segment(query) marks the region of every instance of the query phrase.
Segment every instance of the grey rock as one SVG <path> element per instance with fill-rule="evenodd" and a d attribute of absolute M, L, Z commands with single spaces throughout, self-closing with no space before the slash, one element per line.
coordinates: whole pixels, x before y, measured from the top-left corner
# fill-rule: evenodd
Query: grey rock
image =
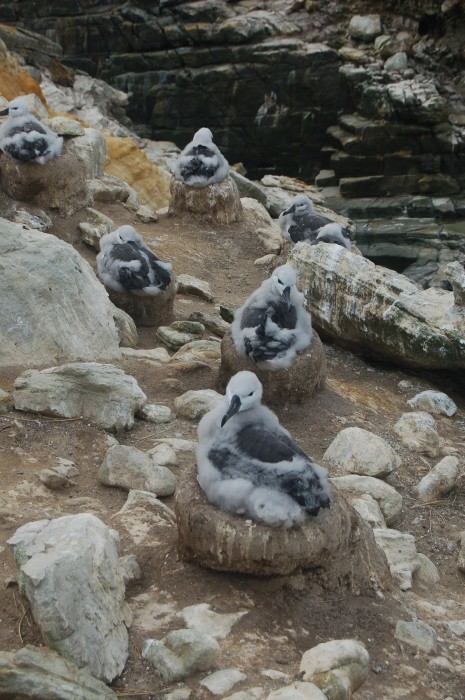
<path fill-rule="evenodd" d="M 199 671 L 209 671 L 218 667 L 220 656 L 220 648 L 218 642 L 208 635 L 195 630 L 175 630 L 164 637 L 161 641 L 150 639 L 145 642 L 142 649 L 142 656 L 149 661 L 159 671 L 165 682 L 170 683 L 181 680 Z"/>
<path fill-rule="evenodd" d="M 384 67 L 386 71 L 390 72 L 394 72 L 403 73 L 407 68 L 407 54 L 404 52 L 397 52 L 385 61 Z"/>
<path fill-rule="evenodd" d="M 223 337 L 228 329 L 230 324 L 229 324 L 221 318 L 202 312 L 193 312 L 189 318 L 190 320 L 197 321 L 201 323 L 211 332 Z"/>
<path fill-rule="evenodd" d="M 247 680 L 247 675 L 238 670 L 229 668 L 219 670 L 212 673 L 202 680 L 200 681 L 200 685 L 208 690 L 211 694 L 216 696 L 221 695 L 229 691 L 238 683 Z"/>
<path fill-rule="evenodd" d="M 433 417 L 423 411 L 408 413 L 404 413 L 394 426 L 394 430 L 400 438 L 402 442 L 408 449 L 421 454 L 425 454 L 433 458 L 439 456 L 439 437 L 436 428 L 436 422 Z"/>
<path fill-rule="evenodd" d="M 156 332 L 157 339 L 165 344 L 169 349 L 176 350 L 194 340 L 196 336 L 191 333 L 180 331 L 170 326 L 160 326 Z"/>
<path fill-rule="evenodd" d="M 178 461 L 177 454 L 169 444 L 165 443 L 160 443 L 153 448 L 147 451 L 147 453 L 155 464 L 162 465 L 177 465 Z"/>
<path fill-rule="evenodd" d="M 400 620 L 397 621 L 394 635 L 396 639 L 417 649 L 425 652 L 429 654 L 437 654 L 437 637 L 433 628 L 429 625 L 421 621 L 408 622 Z"/>
<path fill-rule="evenodd" d="M 145 421 L 150 422 L 156 424 L 160 424 L 169 423 L 171 420 L 171 409 L 167 406 L 160 404 L 146 404 L 139 413 L 138 416 Z"/>
<path fill-rule="evenodd" d="M 303 682 L 296 681 L 290 685 L 281 688 L 270 693 L 266 696 L 266 700 L 327 700 L 330 696 L 322 692 L 318 686 L 313 683 Z"/>
<path fill-rule="evenodd" d="M 180 615 L 189 628 L 196 629 L 215 638 L 224 638 L 228 636 L 233 626 L 237 622 L 248 612 L 242 611 L 235 613 L 220 614 L 212 610 L 210 605 L 205 603 L 195 605 L 189 606 L 181 611 Z"/>
<path fill-rule="evenodd" d="M 348 697 L 360 687 L 367 678 L 369 670 L 369 655 L 363 643 L 353 639 L 341 639 L 319 644 L 304 653 L 300 663 L 300 671 L 303 675 L 303 680 L 313 682 L 327 695 L 330 700 L 343 700 L 343 698 Z"/>
<path fill-rule="evenodd" d="M 0 281 L 0 294 L 2 301 L 0 312 L 0 366 L 23 365 L 27 367 L 44 365 L 48 363 L 78 360 L 112 359 L 119 355 L 120 338 L 114 317 L 115 309 L 89 264 L 68 244 L 51 235 L 33 230 L 27 230 L 0 218 L 0 255 L 3 265 Z"/>
<path fill-rule="evenodd" d="M 2 670 L 0 677 L 0 695 L 5 698 L 10 697 L 16 700 L 28 700 L 32 698 L 36 700 L 117 700 L 115 693 L 102 682 L 53 651 L 46 648 L 28 645 L 15 652 L 0 651 L 0 666 Z"/>
<path fill-rule="evenodd" d="M 145 404 L 146 398 L 134 378 L 112 365 L 93 363 L 72 363 L 40 371 L 29 370 L 20 375 L 15 382 L 14 401 L 15 409 L 68 417 L 81 417 L 94 421 L 104 428 L 117 431 L 131 428 L 134 423 L 134 416 Z"/>
<path fill-rule="evenodd" d="M 227 696 L 222 700 L 263 700 L 265 691 L 262 687 L 252 687 L 254 688 L 249 688 L 245 691 L 239 691 Z"/>
<path fill-rule="evenodd" d="M 449 493 L 454 487 L 459 475 L 459 460 L 453 456 L 446 456 L 434 466 L 432 470 L 426 475 L 421 480 L 415 488 L 415 494 L 418 499 L 426 503 L 438 500 Z"/>
<path fill-rule="evenodd" d="M 129 491 L 128 497 L 125 503 L 117 515 L 123 514 L 138 509 L 146 510 L 158 514 L 172 525 L 175 520 L 175 515 L 173 511 L 161 501 L 157 497 L 154 493 L 135 489 Z"/>
<path fill-rule="evenodd" d="M 457 564 L 458 570 L 465 574 L 465 531 L 463 531 L 458 535 L 457 541 L 459 546 L 459 550 Z"/>
<path fill-rule="evenodd" d="M 116 486 L 128 490 L 138 490 L 147 491 L 162 496 L 167 496 L 173 494 L 176 488 L 176 479 L 174 475 L 168 468 L 156 465 L 146 453 L 133 447 L 122 445 L 114 445 L 108 450 L 98 472 L 98 478 L 101 483 L 110 486 Z"/>
<path fill-rule="evenodd" d="M 120 564 L 123 578 L 125 585 L 133 581 L 137 581 L 141 579 L 142 574 L 140 566 L 135 555 L 130 554 L 120 558 Z"/>
<path fill-rule="evenodd" d="M 52 520 L 43 520 L 29 523 L 18 529 L 8 542 L 20 570 L 20 587 L 30 604 L 33 617 L 46 643 L 79 667 L 85 667 L 97 678 L 109 683 L 122 672 L 128 655 L 128 635 L 125 622 L 130 612 L 124 600 L 125 588 L 118 556 L 119 537 L 117 532 L 108 528 L 102 521 L 90 514 L 80 514 L 73 516 L 65 516 Z"/>
<path fill-rule="evenodd" d="M 165 348 L 159 347 L 160 348 L 146 349 L 122 348 L 121 353 L 123 356 L 162 364 L 167 362 L 170 360 L 170 356 Z"/>
<path fill-rule="evenodd" d="M 339 477 L 333 477 L 329 480 L 339 489 L 354 494 L 369 494 L 377 501 L 387 524 L 390 525 L 399 515 L 402 508 L 402 496 L 392 487 L 379 479 L 372 477 L 353 475 L 348 475 Z"/>
<path fill-rule="evenodd" d="M 200 338 L 204 335 L 205 331 L 205 326 L 201 323 L 197 321 L 189 320 L 180 320 L 172 323 L 170 327 L 182 333 L 187 333 Z"/>
<path fill-rule="evenodd" d="M 364 520 L 373 528 L 385 528 L 386 526 L 385 520 L 377 501 L 373 497 L 368 494 L 363 494 L 359 497 L 350 497 L 350 503 Z"/>
<path fill-rule="evenodd" d="M 0 390 L 0 414 L 10 412 L 14 408 L 13 396 L 9 393 L 1 389 Z"/>
<path fill-rule="evenodd" d="M 450 631 L 454 635 L 458 637 L 465 637 L 465 619 L 463 620 L 459 620 L 449 621 L 445 623 L 447 627 Z"/>
<path fill-rule="evenodd" d="M 89 181 L 89 188 L 95 202 L 113 203 L 114 202 L 126 202 L 134 196 L 137 202 L 137 196 L 130 186 L 119 178 L 108 174 L 104 174 Z M 115 224 L 111 230 L 116 229 Z"/>
<path fill-rule="evenodd" d="M 419 565 L 417 570 L 413 572 L 413 580 L 414 588 L 423 594 L 428 595 L 434 590 L 440 578 L 438 570 L 434 563 L 425 555 L 421 553 L 417 553 L 417 561 Z"/>
<path fill-rule="evenodd" d="M 461 307 L 465 306 L 465 271 L 464 266 L 457 262 L 453 262 L 448 264 L 445 269 L 445 275 L 452 286 L 454 297 L 454 302 L 457 307 Z"/>
<path fill-rule="evenodd" d="M 199 420 L 206 413 L 214 407 L 224 396 L 215 391 L 210 389 L 203 390 L 191 390 L 175 398 L 174 402 L 174 406 L 178 417 L 185 418 L 189 420 Z"/>
<path fill-rule="evenodd" d="M 85 135 L 85 129 L 78 121 L 61 116 L 44 119 L 42 123 L 45 124 L 57 134 L 61 136 L 76 137 Z"/>
<path fill-rule="evenodd" d="M 221 358 L 221 349 L 218 342 L 210 340 L 194 340 L 184 345 L 171 357 L 171 361 L 193 362 L 198 361 L 207 363 L 211 363 Z"/>
<path fill-rule="evenodd" d="M 187 274 L 182 274 L 177 277 L 178 287 L 178 294 L 186 294 L 196 296 L 211 302 L 215 299 L 208 283 L 204 281 Z"/>
<path fill-rule="evenodd" d="M 413 578 L 414 573 L 419 569 L 421 564 L 418 558 L 414 536 L 397 530 L 389 529 L 374 529 L 374 533 L 377 544 L 381 547 L 386 555 L 393 578 L 402 591 L 412 588 Z"/>
<path fill-rule="evenodd" d="M 53 223 L 49 216 L 43 211 L 34 207 L 32 212 L 24 208 L 19 209 L 14 213 L 13 222 L 25 226 L 26 228 L 33 229 L 43 232 L 47 232 L 52 227 Z"/>
<path fill-rule="evenodd" d="M 366 430 L 354 427 L 344 429 L 337 435 L 324 454 L 324 459 L 346 472 L 375 477 L 383 477 L 388 475 L 401 464 L 401 460 L 387 442 L 378 436 Z"/>
<path fill-rule="evenodd" d="M 190 689 L 186 688 L 179 688 L 163 696 L 165 700 L 187 700 L 191 697 L 191 693 Z"/>
<path fill-rule="evenodd" d="M 152 208 L 145 204 L 137 209 L 136 215 L 138 219 L 145 223 L 150 223 L 158 221 L 158 215 L 154 212 Z"/>
<path fill-rule="evenodd" d="M 63 475 L 52 469 L 43 469 L 38 472 L 39 479 L 45 486 L 52 490 L 60 490 L 66 488 L 68 488 L 71 484 L 70 480 L 67 476 Z"/>
<path fill-rule="evenodd" d="M 89 207 L 85 210 L 88 219 L 89 220 L 78 224 L 78 228 L 81 233 L 84 242 L 98 252 L 100 249 L 100 241 L 101 237 L 115 229 L 115 225 L 112 219 L 111 219 L 97 210 Z"/>
<path fill-rule="evenodd" d="M 430 413 L 445 415 L 451 417 L 456 413 L 457 409 L 456 405 L 445 393 L 437 391 L 427 390 L 419 393 L 407 402 L 409 407 Z"/>
<path fill-rule="evenodd" d="M 381 20 L 380 16 L 375 14 L 370 15 L 356 15 L 351 18 L 348 29 L 349 34 L 352 38 L 364 41 L 371 41 L 373 40 L 382 33 Z"/>

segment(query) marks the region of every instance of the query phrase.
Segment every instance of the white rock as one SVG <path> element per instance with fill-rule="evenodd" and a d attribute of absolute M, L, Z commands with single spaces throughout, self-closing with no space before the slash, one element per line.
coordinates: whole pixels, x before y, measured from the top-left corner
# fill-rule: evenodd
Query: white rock
<path fill-rule="evenodd" d="M 431 390 L 427 390 L 419 393 L 410 400 L 407 403 L 409 407 L 430 413 L 445 415 L 449 417 L 453 416 L 457 410 L 457 406 L 445 393 Z"/>
<path fill-rule="evenodd" d="M 175 398 L 174 403 L 175 409 L 178 417 L 185 418 L 191 420 L 200 420 L 204 414 L 211 410 L 218 402 L 224 398 L 220 393 L 210 389 L 192 390 L 187 392 L 180 396 Z"/>
<path fill-rule="evenodd" d="M 248 612 L 242 611 L 236 613 L 222 614 L 217 613 L 212 610 L 209 604 L 203 603 L 186 607 L 181 611 L 180 615 L 189 628 L 196 629 L 214 638 L 224 638 L 230 633 L 231 629 L 236 622 Z"/>
<path fill-rule="evenodd" d="M 322 643 L 308 650 L 303 654 L 300 665 L 300 670 L 303 674 L 303 680 L 313 682 L 326 694 L 325 688 L 331 688 L 331 698 L 338 700 L 349 696 L 366 680 L 369 670 L 369 655 L 364 645 L 359 641 L 352 639 L 342 639 Z"/>
<path fill-rule="evenodd" d="M 377 501 L 373 497 L 368 494 L 364 494 L 357 498 L 351 497 L 349 500 L 351 504 L 363 519 L 374 528 L 385 528 L 386 524 L 382 513 Z"/>
<path fill-rule="evenodd" d="M 169 362 L 170 356 L 166 348 L 159 347 L 152 349 L 145 349 L 121 348 L 121 354 L 128 357 L 160 363 L 164 363 Z"/>
<path fill-rule="evenodd" d="M 352 38 L 364 41 L 370 41 L 374 39 L 382 33 L 381 20 L 380 16 L 376 14 L 372 14 L 370 15 L 356 15 L 351 18 L 348 29 L 349 34 Z"/>
<path fill-rule="evenodd" d="M 176 453 L 170 445 L 166 443 L 162 443 L 149 450 L 147 453 L 151 458 L 153 460 L 154 464 L 166 466 L 167 465 L 177 465 L 178 461 Z"/>
<path fill-rule="evenodd" d="M 191 693 L 190 689 L 186 688 L 179 688 L 163 696 L 165 700 L 187 700 L 191 697 Z"/>
<path fill-rule="evenodd" d="M 394 637 L 400 641 L 427 653 L 432 654 L 437 654 L 437 638 L 434 629 L 429 625 L 421 621 L 407 622 L 399 619 L 396 624 Z"/>
<path fill-rule="evenodd" d="M 425 555 L 421 553 L 417 553 L 417 561 L 419 565 L 418 569 L 413 572 L 413 582 L 415 589 L 426 594 L 431 593 L 434 589 L 440 578 L 438 570 L 434 563 Z"/>
<path fill-rule="evenodd" d="M 402 507 L 402 497 L 393 487 L 378 479 L 373 477 L 353 475 L 338 477 L 334 477 L 329 480 L 339 489 L 354 494 L 369 494 L 377 501 L 386 522 L 389 526 L 397 518 L 401 511 Z"/>
<path fill-rule="evenodd" d="M 198 671 L 208 671 L 217 667 L 220 659 L 220 648 L 218 642 L 208 635 L 196 630 L 188 630 L 184 629 L 174 631 L 165 636 L 161 641 L 150 639 L 145 642 L 142 649 L 142 657 L 148 660 L 159 671 L 165 682 L 170 683 L 181 680 Z"/>
<path fill-rule="evenodd" d="M 238 683 L 247 679 L 247 675 L 236 669 L 222 669 L 212 673 L 201 681 L 200 685 L 208 689 L 212 695 L 222 695 L 230 690 Z"/>
<path fill-rule="evenodd" d="M 171 358 L 171 362 L 181 361 L 185 362 L 198 361 L 209 363 L 216 360 L 219 360 L 221 356 L 221 348 L 218 342 L 210 340 L 194 340 L 183 345 L 180 349 L 175 352 Z"/>
<path fill-rule="evenodd" d="M 418 561 L 415 540 L 415 536 L 392 529 L 374 529 L 375 540 L 385 553 L 393 578 L 402 590 L 407 590 L 412 587 L 413 573 L 420 568 L 420 562 Z"/>
<path fill-rule="evenodd" d="M 119 535 L 94 516 L 87 513 L 28 523 L 18 529 L 8 543 L 20 568 L 20 586 L 30 603 L 32 614 L 46 643 L 80 667 L 86 666 L 96 678 L 109 682 L 122 673 L 128 654 L 128 636 L 125 620 L 129 614 L 129 609 L 124 600 L 125 589 L 122 571 L 118 557 Z"/>
<path fill-rule="evenodd" d="M 175 521 L 175 514 L 168 506 L 158 499 L 156 495 L 151 492 L 134 489 L 130 490 L 126 501 L 122 508 L 115 514 L 118 515 L 123 514 L 136 509 L 141 509 L 153 512 L 159 514 L 172 525 Z"/>
<path fill-rule="evenodd" d="M 187 274 L 182 274 L 177 277 L 178 287 L 178 294 L 187 294 L 197 296 L 210 302 L 214 300 L 214 296 L 208 283 L 204 281 Z"/>
<path fill-rule="evenodd" d="M 288 686 L 279 689 L 271 692 L 267 697 L 266 700 L 328 700 L 328 696 L 322 692 L 318 686 L 312 683 L 306 682 L 299 682 L 297 681 Z"/>
<path fill-rule="evenodd" d="M 458 637 L 465 637 L 465 619 L 463 620 L 459 620 L 449 621 L 445 623 L 447 627 L 452 633 L 454 635 Z"/>
<path fill-rule="evenodd" d="M 16 410 L 21 410 L 70 417 L 81 417 L 94 421 L 104 428 L 117 431 L 131 428 L 134 424 L 134 415 L 146 404 L 146 397 L 133 377 L 126 374 L 120 369 L 108 364 L 88 363 L 73 363 L 40 371 L 29 370 L 20 375 L 15 382 L 14 402 Z"/>
<path fill-rule="evenodd" d="M 429 665 L 431 666 L 438 667 L 445 670 L 453 671 L 455 670 L 453 665 L 446 657 L 440 656 L 436 656 L 429 660 Z"/>
<path fill-rule="evenodd" d="M 197 447 L 197 442 L 192 440 L 188 440 L 179 438 L 160 438 L 154 441 L 155 446 L 162 444 L 166 444 L 170 446 L 175 452 L 195 452 Z"/>
<path fill-rule="evenodd" d="M 434 458 L 439 455 L 439 437 L 436 428 L 436 420 L 426 412 L 420 411 L 409 413 L 404 413 L 394 426 L 394 430 L 399 436 L 402 442 L 408 449 Z"/>
<path fill-rule="evenodd" d="M 383 477 L 388 475 L 401 464 L 401 460 L 395 452 L 385 440 L 366 430 L 356 427 L 342 429 L 324 453 L 324 459 L 347 472 L 357 474 L 375 477 Z"/>
<path fill-rule="evenodd" d="M 167 406 L 160 404 L 153 404 L 147 403 L 138 414 L 143 420 L 156 424 L 160 424 L 169 423 L 171 420 L 171 409 Z"/>
<path fill-rule="evenodd" d="M 265 690 L 261 687 L 252 687 L 254 688 L 249 688 L 245 691 L 240 691 L 233 694 L 229 696 L 223 698 L 223 700 L 263 700 Z"/>
<path fill-rule="evenodd" d="M 389 72 L 397 72 L 402 73 L 406 70 L 408 66 L 407 55 L 405 52 L 397 52 L 391 56 L 386 60 L 384 65 L 384 69 Z"/>
<path fill-rule="evenodd" d="M 98 480 L 102 483 L 109 486 L 116 486 L 128 490 L 134 489 L 151 492 L 161 496 L 168 496 L 175 492 L 176 484 L 176 479 L 173 473 L 166 467 L 156 465 L 146 453 L 133 447 L 122 445 L 116 445 L 109 448 L 98 471 Z"/>
<path fill-rule="evenodd" d="M 2 261 L 2 272 L 0 279 L 0 366 L 21 365 L 28 367 L 78 360 L 110 360 L 119 356 L 120 335 L 114 319 L 116 310 L 91 267 L 71 246 L 52 235 L 27 229 L 0 218 L 0 257 Z"/>
<path fill-rule="evenodd" d="M 449 493 L 455 485 L 459 474 L 459 460 L 453 456 L 447 456 L 438 462 L 428 474 L 424 476 L 416 487 L 414 492 L 417 498 L 426 503 L 438 500 Z"/>
<path fill-rule="evenodd" d="M 140 580 L 142 574 L 140 566 L 137 560 L 136 556 L 131 554 L 120 558 L 120 564 L 123 578 L 125 585 L 132 581 Z"/>

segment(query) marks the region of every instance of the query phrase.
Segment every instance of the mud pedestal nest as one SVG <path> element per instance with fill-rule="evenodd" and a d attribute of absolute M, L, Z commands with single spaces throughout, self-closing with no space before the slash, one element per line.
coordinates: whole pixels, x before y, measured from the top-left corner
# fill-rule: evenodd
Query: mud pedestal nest
<path fill-rule="evenodd" d="M 173 309 L 177 286 L 176 280 L 172 277 L 171 281 L 167 288 L 161 293 L 154 296 L 149 295 L 141 296 L 132 294 L 128 292 L 123 293 L 117 292 L 106 287 L 109 297 L 113 304 L 124 311 L 131 316 L 137 326 L 156 327 L 163 325 L 169 325 L 173 319 Z"/>
<path fill-rule="evenodd" d="M 300 570 L 307 570 L 313 580 L 326 588 L 333 589 L 343 586 L 350 586 L 355 590 L 366 590 L 370 588 L 388 588 L 390 584 L 390 575 L 385 556 L 375 543 L 372 530 L 333 487 L 330 508 L 320 511 L 317 517 L 309 516 L 302 524 L 290 529 L 268 527 L 241 516 L 226 513 L 209 502 L 197 482 L 197 468 L 193 465 L 186 472 L 177 489 L 175 508 L 178 528 L 180 552 L 183 558 L 194 561 L 201 566 L 217 570 L 258 575 L 288 575 Z"/>
<path fill-rule="evenodd" d="M 219 376 L 219 389 L 224 390 L 230 378 L 239 371 L 246 370 L 254 372 L 260 380 L 263 386 L 263 403 L 299 402 L 314 395 L 323 389 L 327 372 L 327 366 L 324 348 L 318 335 L 314 330 L 310 346 L 297 354 L 290 368 L 286 369 L 270 370 L 261 369 L 250 359 L 239 355 L 233 342 L 230 330 L 228 330 L 221 343 L 221 362 Z"/>
<path fill-rule="evenodd" d="M 237 186 L 233 180 L 228 175 L 222 182 L 201 187 L 195 187 L 187 185 L 179 180 L 173 178 L 170 184 L 171 196 L 169 214 L 193 214 L 203 221 L 211 223 L 226 225 L 243 219 L 244 215 Z"/>

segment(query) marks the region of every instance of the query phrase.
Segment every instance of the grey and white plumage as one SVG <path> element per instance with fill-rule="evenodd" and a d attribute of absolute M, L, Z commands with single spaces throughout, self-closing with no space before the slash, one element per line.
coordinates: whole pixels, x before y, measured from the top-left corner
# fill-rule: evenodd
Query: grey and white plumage
<path fill-rule="evenodd" d="M 325 469 L 314 463 L 292 439 L 289 432 L 281 426 L 275 414 L 261 403 L 262 385 L 254 373 L 242 370 L 232 377 L 227 386 L 226 395 L 199 423 L 197 457 L 198 481 L 210 502 L 227 512 L 243 515 L 268 525 L 290 527 L 303 521 L 307 515 L 316 516 L 321 508 L 328 508 L 330 504 L 330 492 Z"/>
<path fill-rule="evenodd" d="M 315 245 L 322 242 L 333 243 L 344 247 L 349 250 L 351 249 L 352 243 L 345 230 L 341 225 L 336 222 L 333 222 L 322 227 L 317 233 L 315 240 L 311 241 L 311 245 Z"/>
<path fill-rule="evenodd" d="M 290 265 L 284 265 L 275 269 L 270 278 L 264 281 L 236 312 L 231 327 L 231 335 L 237 351 L 240 355 L 248 357 L 256 363 L 259 368 L 268 369 L 280 369 L 290 367 L 296 353 L 309 346 L 312 336 L 311 316 L 304 308 L 304 295 L 296 288 L 296 272 Z"/>
<path fill-rule="evenodd" d="M 305 240 L 312 242 L 316 237 L 318 230 L 325 225 L 333 222 L 330 218 L 317 214 L 314 210 L 311 200 L 306 196 L 301 194 L 296 196 L 290 206 L 286 209 L 282 211 L 278 219 L 278 223 L 285 238 L 294 243 Z"/>
<path fill-rule="evenodd" d="M 196 187 L 204 187 L 211 184 L 220 182 L 226 178 L 229 172 L 229 164 L 213 141 L 212 132 L 207 128 L 202 128 L 196 132 L 191 143 L 186 146 L 172 167 L 172 171 L 176 179 L 180 180 L 188 185 Z"/>
<path fill-rule="evenodd" d="M 0 111 L 0 116 L 8 115 L 8 119 L 0 126 L 0 149 L 11 157 L 24 163 L 31 162 L 38 163 L 42 165 L 61 154 L 64 139 L 58 135 L 30 114 L 27 102 L 24 98 L 18 97 L 11 101 L 7 108 Z"/>
<path fill-rule="evenodd" d="M 148 247 L 142 238 L 132 226 L 124 225 L 102 237 L 100 241 L 100 252 L 97 256 L 97 263 L 98 273 L 105 286 L 118 292 L 129 292 L 135 295 L 148 295 L 153 296 L 162 292 L 170 284 L 172 265 L 161 261 Z"/>

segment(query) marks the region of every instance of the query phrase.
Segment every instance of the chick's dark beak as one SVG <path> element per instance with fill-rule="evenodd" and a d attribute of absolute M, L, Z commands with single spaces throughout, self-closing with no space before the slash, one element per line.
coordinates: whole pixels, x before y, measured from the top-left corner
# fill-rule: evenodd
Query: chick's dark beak
<path fill-rule="evenodd" d="M 9 107 L 7 107 L 2 110 L 0 110 L 0 116 L 7 116 L 9 113 Z"/>
<path fill-rule="evenodd" d="M 230 404 L 226 413 L 223 417 L 221 423 L 222 428 L 226 422 L 236 413 L 239 411 L 241 404 L 240 398 L 236 395 L 233 395 Z"/>
<path fill-rule="evenodd" d="M 287 304 L 290 300 L 290 295 L 291 289 L 288 285 L 288 287 L 285 287 L 282 294 L 283 298 Z"/>
<path fill-rule="evenodd" d="M 291 213 L 295 212 L 295 205 L 293 204 L 287 209 L 282 212 L 283 215 L 291 214 Z"/>

